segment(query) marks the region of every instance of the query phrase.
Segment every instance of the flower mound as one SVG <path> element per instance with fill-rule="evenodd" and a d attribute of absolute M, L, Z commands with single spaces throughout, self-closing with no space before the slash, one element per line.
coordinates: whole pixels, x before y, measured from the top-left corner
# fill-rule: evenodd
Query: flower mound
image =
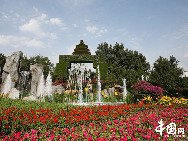
<path fill-rule="evenodd" d="M 155 86 L 154 86 L 150 83 L 144 81 L 140 81 L 136 83 L 135 83 L 134 87 L 138 92 L 139 93 L 145 93 L 149 94 L 147 93 L 151 94 L 162 95 L 163 90 L 162 89 L 161 87 Z"/>

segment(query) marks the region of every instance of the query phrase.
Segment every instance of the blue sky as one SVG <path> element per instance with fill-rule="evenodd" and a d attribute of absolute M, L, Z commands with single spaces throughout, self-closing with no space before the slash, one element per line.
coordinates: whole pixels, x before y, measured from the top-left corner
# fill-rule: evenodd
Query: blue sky
<path fill-rule="evenodd" d="M 24 55 L 28 56 L 38 55 L 47 56 L 54 63 L 58 63 L 58 55 L 71 55 L 77 44 L 82 40 L 86 43 L 94 56 L 98 44 L 106 42 L 113 45 L 116 43 L 123 43 L 126 49 L 135 50 L 143 54 L 151 65 L 161 56 L 165 58 L 169 58 L 172 55 L 179 60 L 179 67 L 183 67 L 188 72 L 188 1 L 186 0 L 18 0 L 14 1 L 10 0 L 0 0 L 0 52 L 7 56 L 11 55 L 14 51 L 23 51 Z"/>

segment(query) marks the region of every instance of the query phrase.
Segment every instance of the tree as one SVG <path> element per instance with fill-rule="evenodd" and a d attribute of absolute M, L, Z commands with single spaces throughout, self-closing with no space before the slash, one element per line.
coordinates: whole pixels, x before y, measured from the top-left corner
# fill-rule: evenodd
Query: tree
<path fill-rule="evenodd" d="M 44 72 L 44 76 L 47 77 L 48 73 L 53 71 L 54 67 L 54 64 L 50 62 L 51 61 L 47 58 L 49 57 L 45 57 L 39 55 L 33 56 L 28 59 L 25 55 L 23 61 L 23 66 L 22 70 L 24 70 L 29 71 L 30 69 L 30 65 L 33 65 L 39 63 L 37 64 L 42 64 L 43 66 Z"/>
<path fill-rule="evenodd" d="M 128 50 L 129 49 L 124 50 L 124 46 L 125 45 L 116 43 L 113 47 L 112 47 L 111 43 L 109 46 L 106 42 L 98 45 L 96 53 L 96 55 L 103 55 L 108 65 L 108 76 L 114 79 L 122 80 L 120 79 L 125 78 L 126 78 L 129 86 L 135 82 L 141 75 L 145 75 L 149 74 L 150 65 L 149 64 L 146 60 L 145 56 L 144 56 L 136 51 Z"/>
<path fill-rule="evenodd" d="M 178 67 L 178 63 L 179 61 L 174 57 L 172 56 L 171 55 L 169 60 L 160 56 L 154 64 L 153 70 L 151 72 L 150 76 L 150 80 L 153 84 L 161 86 L 164 89 L 168 90 L 172 88 L 177 88 L 181 82 L 181 76 L 183 73 L 183 69 Z"/>

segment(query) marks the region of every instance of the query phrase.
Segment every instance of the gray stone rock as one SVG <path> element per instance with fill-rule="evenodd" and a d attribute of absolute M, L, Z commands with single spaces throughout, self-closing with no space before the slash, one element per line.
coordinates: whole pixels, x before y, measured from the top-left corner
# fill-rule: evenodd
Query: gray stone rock
<path fill-rule="evenodd" d="M 61 94 L 65 92 L 65 88 L 61 85 L 55 85 L 57 86 L 52 86 L 52 93 L 57 93 Z"/>
<path fill-rule="evenodd" d="M 38 96 L 36 96 L 37 94 L 37 90 L 38 84 L 40 80 L 40 78 L 43 72 L 43 66 L 40 64 L 35 64 L 30 66 L 31 78 L 32 76 L 31 81 L 31 90 L 30 94 L 36 97 Z"/>
<path fill-rule="evenodd" d="M 31 72 L 29 71 L 21 71 L 20 73 L 21 75 L 20 82 L 22 89 L 23 90 L 30 91 L 31 83 Z"/>
<path fill-rule="evenodd" d="M 14 52 L 11 56 L 6 57 L 6 62 L 3 68 L 2 78 L 1 91 L 4 86 L 5 82 L 5 81 L 8 75 L 9 74 L 10 74 L 12 82 L 11 88 L 17 88 L 18 90 L 20 89 L 19 86 L 20 72 L 21 66 L 22 68 L 23 52 L 19 51 L 18 52 Z"/>
<path fill-rule="evenodd" d="M 12 88 L 9 93 L 8 96 L 9 98 L 14 99 L 19 99 L 19 97 L 20 91 L 15 88 Z"/>
<path fill-rule="evenodd" d="M 105 95 L 107 95 L 109 98 L 109 94 L 107 90 L 108 89 L 104 89 L 103 91 Z"/>
<path fill-rule="evenodd" d="M 31 96 L 25 97 L 24 96 L 23 100 L 32 101 L 38 101 L 36 97 L 33 95 L 29 95 Z"/>
<path fill-rule="evenodd" d="M 109 88 L 108 91 L 110 97 L 114 97 L 114 88 Z"/>

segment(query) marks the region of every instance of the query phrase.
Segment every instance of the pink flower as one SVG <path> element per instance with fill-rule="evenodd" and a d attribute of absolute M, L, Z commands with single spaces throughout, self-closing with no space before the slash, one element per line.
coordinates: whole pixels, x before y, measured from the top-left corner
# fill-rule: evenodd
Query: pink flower
<path fill-rule="evenodd" d="M 97 132 L 95 132 L 94 135 L 99 136 Z"/>
<path fill-rule="evenodd" d="M 88 131 L 84 131 L 83 133 L 84 137 L 88 137 L 87 132 Z"/>
<path fill-rule="evenodd" d="M 45 136 L 48 136 L 49 134 L 50 133 L 46 133 Z"/>
<path fill-rule="evenodd" d="M 73 127 L 72 130 L 73 133 L 75 131 L 75 127 Z"/>
<path fill-rule="evenodd" d="M 14 133 L 13 136 L 16 138 L 14 139 L 19 139 L 21 134 L 19 131 L 18 133 Z"/>
<path fill-rule="evenodd" d="M 52 134 L 50 139 L 53 140 L 54 138 L 54 133 Z"/>
<path fill-rule="evenodd" d="M 118 121 L 118 120 L 114 120 L 114 121 L 117 125 Z"/>
<path fill-rule="evenodd" d="M 24 138 L 29 138 L 30 135 L 27 133 L 25 133 Z"/>
<path fill-rule="evenodd" d="M 139 128 L 136 129 L 139 131 L 141 131 L 141 129 Z"/>
<path fill-rule="evenodd" d="M 5 141 L 8 139 L 8 136 L 7 136 L 2 140 Z"/>
<path fill-rule="evenodd" d="M 94 126 L 94 123 L 90 123 L 90 126 Z"/>
<path fill-rule="evenodd" d="M 34 134 L 37 132 L 33 129 L 32 131 L 31 129 L 31 133 Z"/>
<path fill-rule="evenodd" d="M 120 140 L 122 141 L 127 141 L 127 137 L 125 135 L 125 137 Z"/>
<path fill-rule="evenodd" d="M 93 139 L 94 138 L 90 137 L 89 136 L 88 141 L 92 141 Z"/>
<path fill-rule="evenodd" d="M 58 135 L 57 138 L 58 140 L 60 137 L 60 135 Z"/>
<path fill-rule="evenodd" d="M 54 129 L 52 131 L 53 133 L 56 129 L 56 128 L 55 126 Z"/>

